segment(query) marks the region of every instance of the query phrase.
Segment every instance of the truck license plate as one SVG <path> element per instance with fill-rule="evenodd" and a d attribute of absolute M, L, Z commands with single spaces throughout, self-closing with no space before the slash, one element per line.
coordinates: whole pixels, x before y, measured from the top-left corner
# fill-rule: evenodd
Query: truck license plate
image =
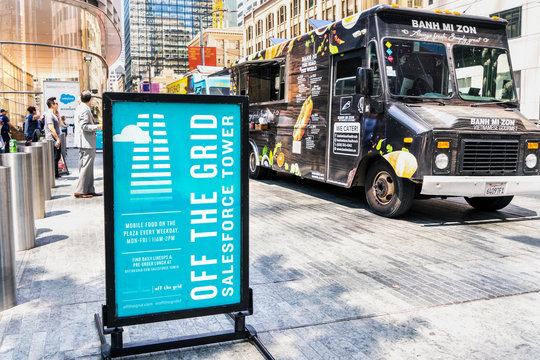
<path fill-rule="evenodd" d="M 487 196 L 500 196 L 504 195 L 505 191 L 506 183 L 488 183 L 487 185 L 486 183 L 485 194 Z"/>

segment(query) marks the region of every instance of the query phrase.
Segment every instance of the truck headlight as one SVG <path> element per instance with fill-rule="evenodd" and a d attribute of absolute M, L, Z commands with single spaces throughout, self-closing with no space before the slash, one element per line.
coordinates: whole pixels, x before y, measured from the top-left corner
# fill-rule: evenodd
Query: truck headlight
<path fill-rule="evenodd" d="M 537 163 L 537 156 L 534 154 L 530 154 L 526 156 L 525 161 L 527 168 L 531 169 L 535 167 Z"/>
<path fill-rule="evenodd" d="M 439 154 L 438 154 L 435 159 L 435 164 L 438 169 L 442 170 L 446 168 L 448 168 L 447 167 L 449 163 L 449 159 L 447 155 L 443 153 Z"/>

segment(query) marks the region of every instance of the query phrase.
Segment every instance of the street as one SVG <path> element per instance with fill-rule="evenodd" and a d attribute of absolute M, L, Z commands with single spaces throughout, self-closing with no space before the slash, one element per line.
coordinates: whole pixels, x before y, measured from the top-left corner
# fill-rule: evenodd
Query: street
<path fill-rule="evenodd" d="M 540 234 L 540 196 L 518 197 L 503 211 L 488 213 L 472 209 L 462 198 L 417 200 L 408 214 L 398 220 L 375 216 L 369 209 L 361 189 L 347 190 L 279 174 L 274 180 L 250 181 L 250 285 L 254 292 L 254 314 L 246 319 L 259 333 L 259 337 L 276 359 L 535 359 L 540 351 Z M 105 302 L 103 223 L 103 198 L 75 199 L 73 193 L 77 177 L 76 152 L 69 149 L 68 164 L 72 174 L 58 181 L 51 200 L 46 203 L 47 218 L 36 220 L 38 235 L 35 249 L 17 253 L 17 306 L 0 313 L 0 359 L 100 359 L 100 343 L 93 316 Z M 213 317 L 125 327 L 124 342 L 158 339 L 233 328 L 226 316 Z M 242 341 L 142 356 L 137 359 L 262 359 L 253 345 Z M 102 156 L 99 152 L 96 165 L 97 191 L 103 191 Z"/>

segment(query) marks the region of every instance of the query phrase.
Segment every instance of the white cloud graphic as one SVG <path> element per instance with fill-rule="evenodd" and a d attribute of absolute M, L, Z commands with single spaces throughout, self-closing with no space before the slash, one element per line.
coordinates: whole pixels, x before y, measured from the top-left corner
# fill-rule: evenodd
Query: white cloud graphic
<path fill-rule="evenodd" d="M 128 125 L 122 129 L 121 134 L 113 135 L 113 142 L 125 142 L 146 143 L 150 143 L 151 139 L 147 132 L 145 132 L 136 125 Z"/>

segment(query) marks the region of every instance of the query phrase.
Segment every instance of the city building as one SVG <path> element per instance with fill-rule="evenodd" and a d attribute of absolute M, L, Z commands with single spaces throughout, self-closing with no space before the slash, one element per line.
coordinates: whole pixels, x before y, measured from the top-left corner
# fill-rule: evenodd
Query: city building
<path fill-rule="evenodd" d="M 90 87 L 98 96 L 94 106 L 100 110 L 99 96 L 107 87 L 108 68 L 120 57 L 121 48 L 120 27 L 121 29 L 119 0 L 80 1 L 76 0 L 63 1 L 3 0 L 1 4 L 2 20 L 0 24 L 0 106 L 7 109 L 10 119 L 15 125 L 22 126 L 28 105 L 33 105 L 42 111 L 46 109 L 43 91 L 44 83 L 68 82 L 80 89 Z"/>
<path fill-rule="evenodd" d="M 125 81 L 126 91 L 140 91 L 139 87 L 145 77 L 149 79 L 156 77 L 163 69 L 171 69 L 174 73 L 179 75 L 188 71 L 188 52 L 187 45 L 191 38 L 203 28 L 208 28 L 212 26 L 212 0 L 124 0 L 125 59 L 125 68 L 126 76 Z"/>
<path fill-rule="evenodd" d="M 114 91 L 118 88 L 117 83 L 124 75 L 125 73 L 124 67 L 120 65 L 119 65 L 110 69 L 109 74 L 107 91 Z"/>
<path fill-rule="evenodd" d="M 213 0 L 212 16 L 213 18 L 213 28 L 224 28 L 237 27 L 238 17 L 237 4 L 237 0 Z"/>
<path fill-rule="evenodd" d="M 216 66 L 221 67 L 229 66 L 236 60 L 243 56 L 242 50 L 243 36 L 243 32 L 242 28 L 236 27 L 228 28 L 219 29 L 211 28 L 203 30 L 203 41 L 204 47 L 216 47 Z M 200 47 L 200 37 L 198 33 L 188 44 L 188 47 Z"/>
<path fill-rule="evenodd" d="M 239 0 L 238 5 L 239 14 L 238 24 L 244 28 L 244 47 L 248 55 L 273 45 L 271 38 L 282 39 L 290 39 L 312 30 L 309 19 L 333 21 L 341 19 L 380 4 L 397 4 L 401 6 L 420 8 L 425 4 L 426 0 L 402 0 L 386 1 L 368 0 L 364 1 L 360 0 L 272 0 L 266 1 L 258 0 Z"/>
<path fill-rule="evenodd" d="M 492 16 L 503 18 L 508 21 L 507 34 L 509 40 L 510 56 L 514 73 L 514 80 L 521 106 L 521 112 L 530 119 L 540 119 L 540 72 L 540 30 L 540 23 L 535 20 L 540 18 L 540 2 L 536 0 L 504 0 L 500 1 L 482 0 L 459 0 L 455 1 L 441 0 L 429 0 L 428 8 L 455 11 L 471 15 Z"/>

